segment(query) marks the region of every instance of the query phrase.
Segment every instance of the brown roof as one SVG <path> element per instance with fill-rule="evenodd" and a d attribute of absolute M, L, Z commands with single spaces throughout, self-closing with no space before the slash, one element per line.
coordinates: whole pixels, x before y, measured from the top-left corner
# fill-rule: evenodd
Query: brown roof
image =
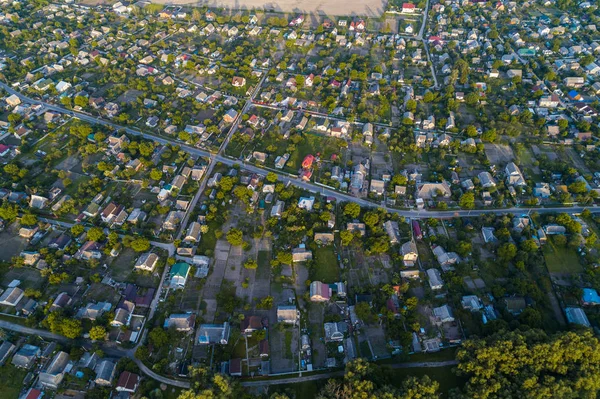
<path fill-rule="evenodd" d="M 117 387 L 124 388 L 128 390 L 135 390 L 136 386 L 139 382 L 140 378 L 137 374 L 131 373 L 127 371 L 123 371 L 125 372 L 122 372 L 119 378 L 117 385 Z"/>

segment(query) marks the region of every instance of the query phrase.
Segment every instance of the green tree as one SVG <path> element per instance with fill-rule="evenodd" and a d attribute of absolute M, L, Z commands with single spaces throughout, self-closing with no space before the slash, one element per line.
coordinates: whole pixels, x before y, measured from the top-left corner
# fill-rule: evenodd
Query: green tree
<path fill-rule="evenodd" d="M 22 216 L 20 220 L 20 224 L 26 226 L 32 226 L 36 224 L 37 224 L 38 221 L 37 216 L 29 213 L 27 213 Z"/>
<path fill-rule="evenodd" d="M 240 229 L 234 228 L 232 228 L 227 232 L 226 237 L 227 240 L 230 244 L 234 246 L 238 246 L 242 245 L 243 241 L 243 233 Z"/>
<path fill-rule="evenodd" d="M 252 259 L 248 259 L 244 264 L 244 268 L 249 269 L 257 269 L 258 265 L 256 261 L 257 260 Z"/>
<path fill-rule="evenodd" d="M 474 193 L 472 192 L 467 192 L 463 194 L 462 194 L 460 198 L 459 199 L 459 206 L 464 209 L 473 209 L 475 206 L 475 200 Z"/>
<path fill-rule="evenodd" d="M 358 218 L 360 214 L 361 209 L 359 204 L 352 202 L 351 203 L 347 203 L 344 208 L 344 214 L 354 219 Z"/>
<path fill-rule="evenodd" d="M 162 171 L 159 170 L 155 168 L 153 169 L 152 169 L 149 175 L 150 179 L 157 181 L 161 180 L 163 174 Z"/>
<path fill-rule="evenodd" d="M 72 339 L 78 338 L 81 334 L 82 328 L 80 320 L 71 318 L 66 318 L 61 321 L 61 333 L 66 337 Z"/>
<path fill-rule="evenodd" d="M 149 250 L 150 248 L 150 241 L 146 238 L 142 237 L 138 237 L 131 241 L 129 245 L 134 251 L 139 252 L 144 252 Z"/>
<path fill-rule="evenodd" d="M 510 243 L 503 243 L 498 249 L 498 257 L 503 261 L 508 262 L 514 259 L 517 253 L 517 248 L 514 244 Z"/>
<path fill-rule="evenodd" d="M 17 218 L 19 213 L 19 209 L 17 205 L 8 203 L 9 202 L 4 202 L 0 208 L 0 218 L 1 218 L 7 223 L 12 223 Z"/>
<path fill-rule="evenodd" d="M 512 331 L 502 331 L 482 339 L 467 340 L 457 354 L 458 365 L 457 372 L 460 377 L 468 379 L 463 394 L 470 398 L 543 398 L 595 398 L 600 390 L 600 370 L 597 366 L 600 362 L 600 344 L 591 331 L 565 332 L 550 336 L 541 330 Z"/>
<path fill-rule="evenodd" d="M 104 233 L 101 227 L 93 227 L 88 230 L 87 237 L 87 239 L 91 241 L 102 241 L 104 238 Z"/>
<path fill-rule="evenodd" d="M 70 231 L 73 236 L 76 237 L 80 236 L 85 230 L 85 228 L 83 225 L 79 224 L 76 224 L 71 227 Z"/>
<path fill-rule="evenodd" d="M 95 340 L 104 340 L 106 336 L 106 331 L 104 327 L 102 326 L 94 326 L 89 330 L 90 339 Z"/>
<path fill-rule="evenodd" d="M 347 246 L 352 242 L 354 238 L 354 234 L 350 231 L 346 230 L 342 230 L 341 232 L 340 230 L 340 237 L 342 245 Z"/>
<path fill-rule="evenodd" d="M 163 328 L 159 327 L 154 327 L 148 335 L 149 340 L 152 345 L 157 348 L 161 348 L 165 346 L 169 343 L 169 337 L 167 333 Z"/>
<path fill-rule="evenodd" d="M 266 177 L 266 181 L 270 183 L 274 183 L 277 182 L 278 178 L 276 174 L 273 172 L 269 172 Z"/>

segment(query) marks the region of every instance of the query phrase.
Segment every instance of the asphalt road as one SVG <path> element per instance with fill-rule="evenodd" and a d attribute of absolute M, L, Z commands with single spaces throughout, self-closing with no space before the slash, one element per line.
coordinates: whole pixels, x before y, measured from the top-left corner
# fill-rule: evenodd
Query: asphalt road
<path fill-rule="evenodd" d="M 242 381 L 240 385 L 247 387 L 259 387 L 271 385 L 280 385 L 291 384 L 300 382 L 315 381 L 325 379 L 340 377 L 344 375 L 344 370 L 339 370 L 326 373 L 316 374 L 305 374 L 301 377 L 292 377 L 288 378 L 263 380 L 249 381 Z M 449 361 L 433 362 L 412 362 L 392 364 L 388 365 L 390 367 L 395 369 L 404 368 L 432 368 L 452 366 L 458 364 L 458 362 L 454 360 Z"/>
<path fill-rule="evenodd" d="M 332 197 L 339 201 L 355 202 L 364 207 L 372 207 L 383 208 L 390 212 L 409 218 L 447 218 L 476 216 L 488 213 L 501 214 L 521 214 L 529 212 L 547 213 L 564 212 L 578 213 L 587 208 L 579 206 L 567 208 L 563 207 L 506 208 L 501 209 L 455 210 L 442 211 L 432 210 L 399 210 L 320 186 L 314 183 L 305 181 L 299 178 L 291 178 L 286 174 L 275 172 L 278 176 L 280 181 L 291 184 L 305 190 L 313 192 L 319 192 L 324 195 Z M 216 162 L 220 162 L 229 166 L 238 165 L 242 168 L 260 175 L 266 175 L 269 171 L 248 163 L 217 154 L 213 154 L 205 150 L 186 145 L 174 140 L 167 139 L 135 129 L 118 125 L 109 121 L 86 114 L 69 110 L 62 107 L 36 100 L 23 95 L 1 81 L 0 86 L 9 93 L 16 95 L 26 102 L 43 105 L 48 109 L 74 116 L 90 123 L 101 124 L 117 129 L 122 129 L 133 135 L 139 135 L 147 139 L 156 141 L 162 144 L 173 144 L 190 153 L 199 156 L 211 158 L 211 166 Z M 590 211 L 594 212 L 596 208 L 590 207 Z"/>

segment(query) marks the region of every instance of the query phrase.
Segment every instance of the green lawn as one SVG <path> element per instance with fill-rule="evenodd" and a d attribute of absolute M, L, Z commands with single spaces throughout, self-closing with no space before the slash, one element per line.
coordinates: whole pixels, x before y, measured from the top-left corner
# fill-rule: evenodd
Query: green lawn
<path fill-rule="evenodd" d="M 549 240 L 543 247 L 543 251 L 549 273 L 582 273 L 583 269 L 576 252 L 570 248 L 564 247 L 557 247 Z"/>
<path fill-rule="evenodd" d="M 209 231 L 206 234 L 202 234 L 200 242 L 197 249 L 197 254 L 206 254 L 207 249 L 213 253 L 216 246 L 217 238 L 215 232 L 221 229 L 221 225 L 217 222 L 208 222 Z"/>
<path fill-rule="evenodd" d="M 285 356 L 288 360 L 293 358 L 293 354 L 291 350 L 291 346 L 293 335 L 294 334 L 290 331 L 285 331 Z"/>
<path fill-rule="evenodd" d="M 297 145 L 295 150 L 291 155 L 289 160 L 286 165 L 286 168 L 289 168 L 295 171 L 295 170 L 299 169 L 305 156 L 309 154 L 315 155 L 320 154 L 321 159 L 325 160 L 330 158 L 333 153 L 340 154 L 340 147 L 337 139 L 324 137 L 313 134 L 303 134 L 304 140 Z"/>
<path fill-rule="evenodd" d="M 465 381 L 455 375 L 452 371 L 452 367 L 443 367 L 439 368 L 414 368 L 392 369 L 386 369 L 385 372 L 391 374 L 392 385 L 399 387 L 407 376 L 421 377 L 427 374 L 432 380 L 439 382 L 439 388 L 438 392 L 442 394 L 442 398 L 448 398 L 447 392 L 451 389 L 464 386 Z M 290 393 L 295 392 L 295 398 L 312 398 L 316 397 L 321 387 L 328 381 L 324 379 L 322 380 L 284 385 L 276 385 L 272 387 L 275 392 L 283 392 Z"/>
<path fill-rule="evenodd" d="M 426 375 L 439 383 L 439 392 L 443 394 L 443 397 L 448 397 L 447 393 L 450 389 L 464 386 L 465 381 L 458 377 L 452 372 L 453 366 L 448 367 L 426 368 L 410 368 L 392 369 L 391 371 L 395 377 L 393 380 L 394 385 L 400 386 L 405 378 L 409 376 L 421 377 Z"/>
<path fill-rule="evenodd" d="M 8 399 L 14 398 L 18 398 L 20 392 L 22 388 L 22 382 L 26 375 L 28 371 L 20 370 L 9 364 L 0 367 L 0 397 Z"/>
<path fill-rule="evenodd" d="M 339 280 L 339 266 L 337 258 L 334 252 L 333 246 L 324 246 L 315 249 L 314 253 L 315 265 L 313 271 L 314 275 L 313 280 L 320 281 L 327 283 L 332 283 Z"/>
<path fill-rule="evenodd" d="M 257 269 L 256 278 L 269 278 L 270 270 L 270 266 L 271 256 L 270 251 L 259 251 L 257 257 L 257 261 L 258 267 Z"/>

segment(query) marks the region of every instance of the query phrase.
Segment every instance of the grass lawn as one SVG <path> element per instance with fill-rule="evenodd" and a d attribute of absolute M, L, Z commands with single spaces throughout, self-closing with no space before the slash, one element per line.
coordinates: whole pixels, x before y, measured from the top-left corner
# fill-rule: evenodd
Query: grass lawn
<path fill-rule="evenodd" d="M 443 398 L 448 398 L 447 392 L 453 388 L 462 387 L 465 381 L 453 374 L 452 367 L 443 367 L 439 368 L 417 368 L 389 369 L 385 371 L 392 376 L 392 384 L 399 387 L 405 379 L 409 376 L 421 377 L 427 375 L 433 380 L 437 381 L 439 384 L 438 392 L 441 393 Z M 274 391 L 279 392 L 288 392 L 292 391 L 296 393 L 296 398 L 312 398 L 316 397 L 319 389 L 328 381 L 324 379 L 319 381 L 302 382 L 294 384 L 282 385 L 277 385 L 273 386 Z"/>
<path fill-rule="evenodd" d="M 268 279 L 270 274 L 270 262 L 271 258 L 270 251 L 259 251 L 257 257 L 257 262 L 258 266 L 256 274 L 257 279 L 261 278 L 262 279 Z"/>
<path fill-rule="evenodd" d="M 337 258 L 334 252 L 333 246 L 325 246 L 317 248 L 314 252 L 315 260 L 314 272 L 314 276 L 313 280 L 320 281 L 327 283 L 332 283 L 339 280 L 339 266 Z"/>
<path fill-rule="evenodd" d="M 367 341 L 361 341 L 359 345 L 360 353 L 362 357 L 372 358 L 372 353 L 369 346 Z"/>
<path fill-rule="evenodd" d="M 430 262 L 434 260 L 433 254 L 431 250 L 427 244 L 422 240 L 416 240 L 417 248 L 419 257 L 420 257 L 422 262 Z"/>
<path fill-rule="evenodd" d="M 582 273 L 583 269 L 576 252 L 569 248 L 556 246 L 549 240 L 543 247 L 543 251 L 549 273 Z"/>
<path fill-rule="evenodd" d="M 215 232 L 221 229 L 221 225 L 217 222 L 208 222 L 209 231 L 205 234 L 202 235 L 197 251 L 198 254 L 206 254 L 206 251 L 209 250 L 213 253 L 216 246 L 217 238 Z"/>
<path fill-rule="evenodd" d="M 9 364 L 0 367 L 0 397 L 8 399 L 14 398 L 18 398 L 20 392 L 23 387 L 22 382 L 28 372 L 24 370 L 20 370 Z"/>
<path fill-rule="evenodd" d="M 437 362 L 450 360 L 454 360 L 456 357 L 456 348 L 447 348 L 449 349 L 442 350 L 438 352 L 428 353 L 418 353 L 410 355 L 410 362 Z"/>
<path fill-rule="evenodd" d="M 462 387 L 466 383 L 452 372 L 453 366 L 448 367 L 428 368 L 410 368 L 392 369 L 391 372 L 394 376 L 393 382 L 395 386 L 400 386 L 405 378 L 409 376 L 414 376 L 419 378 L 427 374 L 432 380 L 439 382 L 439 392 L 443 394 L 443 397 L 447 397 L 448 391 L 453 388 Z"/>
<path fill-rule="evenodd" d="M 294 334 L 290 331 L 285 331 L 285 357 L 288 359 L 292 359 L 293 355 L 291 350 L 291 346 L 293 335 Z"/>
<path fill-rule="evenodd" d="M 290 169 L 294 171 L 299 169 L 305 156 L 309 154 L 315 155 L 320 154 L 321 160 L 330 159 L 331 155 L 335 153 L 339 154 L 340 152 L 339 140 L 334 138 L 328 138 L 312 134 L 303 134 L 304 140 L 297 145 L 295 150 L 291 155 L 289 160 L 286 165 L 286 169 Z"/>

